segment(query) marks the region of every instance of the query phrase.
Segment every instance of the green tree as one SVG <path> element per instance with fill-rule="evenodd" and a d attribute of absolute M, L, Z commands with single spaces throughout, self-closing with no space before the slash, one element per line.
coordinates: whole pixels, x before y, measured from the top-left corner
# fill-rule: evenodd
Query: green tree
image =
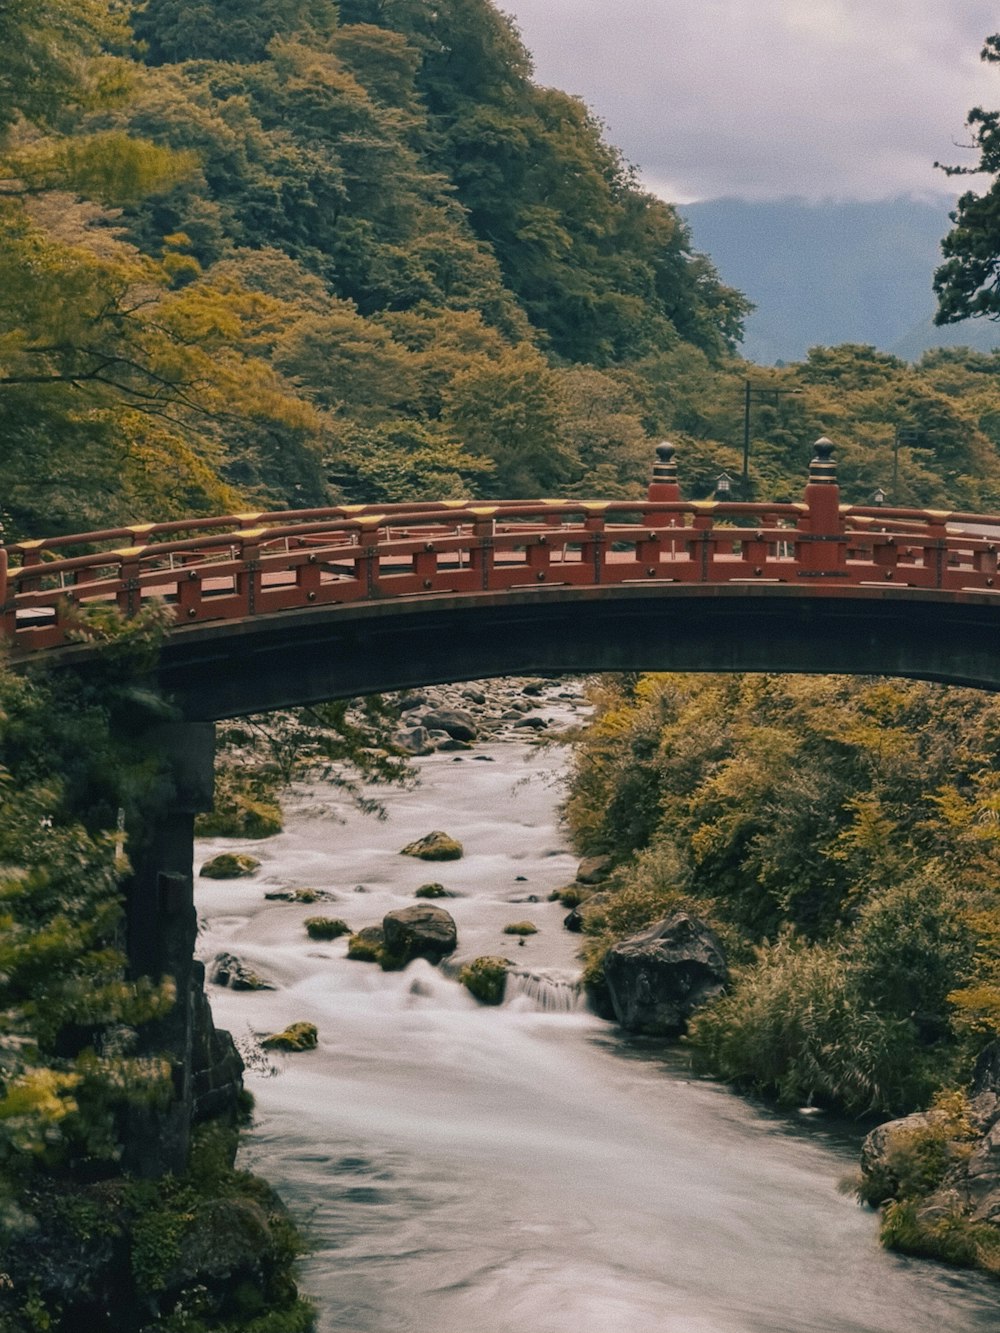
<path fill-rule="evenodd" d="M 938 298 L 937 324 L 955 323 L 970 317 L 1000 318 L 1000 182 L 996 181 L 981 194 L 971 190 L 962 194 L 950 217 L 954 225 L 941 244 L 945 260 L 935 273 L 934 288 Z M 974 166 L 943 167 L 948 176 L 987 174 L 996 178 L 1000 172 L 1000 112 L 974 107 L 966 120 L 979 158 Z M 986 38 L 980 57 L 987 63 L 1000 63 L 1000 33 Z"/>

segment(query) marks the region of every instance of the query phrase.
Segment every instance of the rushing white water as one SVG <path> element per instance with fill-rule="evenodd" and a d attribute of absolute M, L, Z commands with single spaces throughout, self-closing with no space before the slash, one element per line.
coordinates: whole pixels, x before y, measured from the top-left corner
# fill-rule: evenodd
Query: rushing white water
<path fill-rule="evenodd" d="M 320 1047 L 247 1073 L 259 1109 L 246 1163 L 273 1182 L 304 1224 L 314 1248 L 303 1270 L 303 1287 L 318 1303 L 322 1333 L 812 1333 L 973 1333 L 1000 1328 L 1000 1295 L 986 1281 L 880 1251 L 874 1216 L 837 1193 L 836 1182 L 853 1164 L 849 1148 L 744 1103 L 716 1084 L 692 1080 L 648 1043 L 628 1043 L 579 1005 L 575 937 L 560 926 L 565 909 L 545 898 L 574 874 L 556 819 L 562 753 L 504 741 L 461 756 L 437 755 L 418 761 L 423 781 L 413 790 L 382 793 L 390 814 L 384 824 L 346 810 L 321 786 L 302 791 L 293 803 L 285 834 L 247 847 L 264 862 L 253 881 L 199 882 L 202 957 L 230 950 L 267 977 L 275 990 L 239 993 L 211 988 L 215 1019 L 243 1041 L 301 1019 L 317 1023 Z M 458 960 L 503 953 L 515 963 L 503 1008 L 480 1007 L 446 970 L 418 961 L 399 974 L 345 959 L 346 942 L 313 943 L 301 924 L 308 915 L 341 915 L 355 930 L 412 901 L 415 887 L 432 878 L 460 896 L 441 901 L 459 925 Z M 429 865 L 398 855 L 401 846 L 436 827 L 464 842 L 463 860 Z M 338 902 L 311 906 L 265 901 L 265 891 L 306 885 L 334 892 Z M 528 918 L 540 928 L 523 943 L 502 933 L 503 925 Z M 213 840 L 199 845 L 204 857 L 234 845 Z"/>

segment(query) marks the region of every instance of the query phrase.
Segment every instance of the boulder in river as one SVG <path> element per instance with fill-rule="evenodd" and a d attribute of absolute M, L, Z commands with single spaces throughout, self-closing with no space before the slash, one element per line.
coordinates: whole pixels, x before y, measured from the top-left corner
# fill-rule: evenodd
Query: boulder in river
<path fill-rule="evenodd" d="M 314 1049 L 318 1046 L 318 1031 L 316 1025 L 309 1022 L 301 1021 L 290 1025 L 280 1033 L 273 1034 L 262 1039 L 261 1046 L 265 1049 L 295 1052 Z"/>
<path fill-rule="evenodd" d="M 682 1032 L 692 1011 L 721 993 L 727 977 L 727 966 L 720 940 L 706 924 L 685 912 L 677 912 L 643 932 L 614 945 L 604 958 L 604 973 L 616 1020 L 629 1031 L 658 1035 L 675 1035 Z"/>
<path fill-rule="evenodd" d="M 384 945 L 384 933 L 381 926 L 370 926 L 362 929 L 351 936 L 348 942 L 347 958 L 358 961 L 373 962 L 381 962 Z"/>
<path fill-rule="evenodd" d="M 320 916 L 306 918 L 304 925 L 310 938 L 316 940 L 332 940 L 351 933 L 351 929 L 343 919 Z"/>
<path fill-rule="evenodd" d="M 217 879 L 229 879 L 247 877 L 253 874 L 260 865 L 260 861 L 252 856 L 242 853 L 231 853 L 227 852 L 210 859 L 203 864 L 200 871 L 202 877 Z"/>
<path fill-rule="evenodd" d="M 502 933 L 509 935 L 520 936 L 528 936 L 538 933 L 538 927 L 532 922 L 527 920 L 523 920 L 505 925 Z"/>
<path fill-rule="evenodd" d="M 328 891 L 310 887 L 299 887 L 282 889 L 266 892 L 264 896 L 267 901 L 282 901 L 306 904 L 313 904 L 324 901 L 336 901 L 336 895 Z"/>
<path fill-rule="evenodd" d="M 393 738 L 396 746 L 412 755 L 424 755 L 432 752 L 434 748 L 430 742 L 428 730 L 421 725 L 398 731 Z"/>
<path fill-rule="evenodd" d="M 492 1005 L 500 1005 L 505 997 L 507 973 L 511 964 L 509 960 L 498 956 L 482 956 L 461 968 L 458 975 L 459 982 L 467 987 L 471 994 L 483 1004 Z"/>
<path fill-rule="evenodd" d="M 438 861 L 460 859 L 463 854 L 462 844 L 442 831 L 433 831 L 401 849 L 401 854 L 416 857 L 423 860 Z"/>
<path fill-rule="evenodd" d="M 273 986 L 256 972 L 234 955 L 224 952 L 216 955 L 208 971 L 208 980 L 214 984 L 239 991 L 264 990 L 274 990 Z"/>
<path fill-rule="evenodd" d="M 390 912 L 383 919 L 384 950 L 383 967 L 402 967 L 414 958 L 422 957 L 435 964 L 454 950 L 457 944 L 457 930 L 454 920 L 447 911 L 430 903 L 423 903 Z"/>
<path fill-rule="evenodd" d="M 452 739 L 464 741 L 473 741 L 478 733 L 477 723 L 471 713 L 463 709 L 440 708 L 424 714 L 420 721 L 428 731 L 439 730 L 446 732 Z"/>
<path fill-rule="evenodd" d="M 422 899 L 434 899 L 452 896 L 444 886 L 437 882 L 430 882 L 420 885 L 415 891 L 414 897 Z"/>

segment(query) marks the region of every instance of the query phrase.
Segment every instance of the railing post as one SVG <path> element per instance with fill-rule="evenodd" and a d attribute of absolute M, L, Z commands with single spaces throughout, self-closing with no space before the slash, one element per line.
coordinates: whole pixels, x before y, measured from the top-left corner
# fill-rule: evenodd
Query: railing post
<path fill-rule="evenodd" d="M 828 576 L 841 572 L 845 563 L 844 528 L 840 512 L 840 494 L 833 454 L 834 443 L 824 436 L 816 441 L 805 492 L 806 512 L 800 521 L 800 540 L 798 544 L 798 557 L 802 576 Z"/>
<path fill-rule="evenodd" d="M 243 569 L 236 573 L 235 588 L 247 615 L 255 615 L 261 587 L 260 556 L 261 549 L 259 529 L 250 529 L 239 534 L 239 554 Z"/>
<path fill-rule="evenodd" d="M 131 619 L 138 613 L 140 598 L 140 557 L 144 548 L 140 547 L 121 548 L 110 555 L 117 559 L 119 567 L 118 576 L 120 587 L 116 597 L 118 608 L 125 618 Z"/>
<path fill-rule="evenodd" d="M 469 552 L 469 563 L 472 570 L 479 572 L 481 588 L 485 591 L 489 588 L 495 561 L 494 539 L 495 527 L 494 511 L 475 513 Z"/>
<path fill-rule="evenodd" d="M 664 439 L 656 447 L 656 461 L 653 467 L 651 481 L 648 488 L 647 496 L 649 505 L 671 504 L 681 501 L 681 494 L 678 482 L 675 445 Z M 645 521 L 649 526 L 680 526 L 683 520 L 681 515 L 662 512 L 646 512 Z"/>

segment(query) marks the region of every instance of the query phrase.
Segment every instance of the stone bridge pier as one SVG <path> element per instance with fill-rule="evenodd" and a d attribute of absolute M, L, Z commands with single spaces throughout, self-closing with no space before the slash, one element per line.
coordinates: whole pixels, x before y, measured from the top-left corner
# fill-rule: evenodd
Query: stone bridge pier
<path fill-rule="evenodd" d="M 131 977 L 173 978 L 177 999 L 167 1015 L 144 1026 L 140 1032 L 140 1053 L 170 1060 L 174 1096 L 167 1107 L 133 1109 L 127 1131 L 125 1169 L 145 1178 L 184 1171 L 188 1161 L 191 1127 L 198 1119 L 235 1109 L 235 1098 L 241 1086 L 242 1063 L 228 1034 L 215 1031 L 204 992 L 204 968 L 194 957 L 197 929 L 193 890 L 194 816 L 212 808 L 215 740 L 215 728 L 212 722 L 177 722 L 152 729 L 144 739 L 146 748 L 166 765 L 173 791 L 151 826 L 129 831 L 133 873 L 126 887 L 127 958 Z"/>

